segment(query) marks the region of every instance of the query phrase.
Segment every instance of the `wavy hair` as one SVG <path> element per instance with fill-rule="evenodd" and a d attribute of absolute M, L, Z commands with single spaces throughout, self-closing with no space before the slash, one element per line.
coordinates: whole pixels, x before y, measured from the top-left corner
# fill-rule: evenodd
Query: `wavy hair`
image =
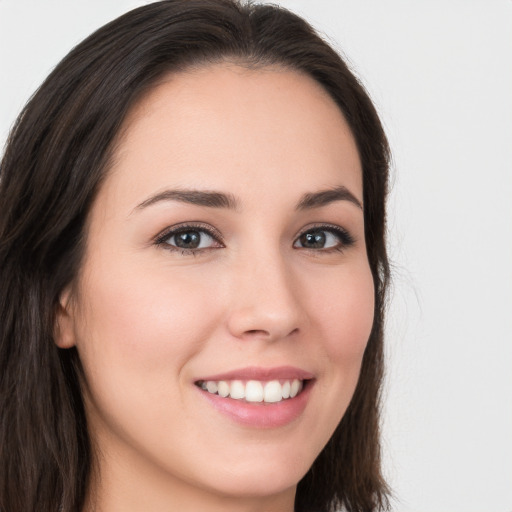
<path fill-rule="evenodd" d="M 343 114 L 355 138 L 363 170 L 363 191 L 366 245 L 375 287 L 375 317 L 355 393 L 339 426 L 304 478 L 298 483 L 295 505 L 296 512 L 331 511 L 341 507 L 350 512 L 366 512 L 386 509 L 388 491 L 381 472 L 379 436 L 379 403 L 383 366 L 383 317 L 389 270 L 385 241 L 385 203 L 387 192 L 389 150 L 384 132 L 370 97 L 339 55 L 300 17 L 280 7 L 227 0 L 165 0 L 134 9 L 101 28 L 73 49 L 57 66 L 29 101 L 12 128 L 0 167 L 0 512 L 80 512 L 83 507 L 90 479 L 93 458 L 80 386 L 80 363 L 76 349 L 57 349 L 52 336 L 60 291 L 75 281 L 84 253 L 85 224 L 91 205 L 108 169 L 116 136 L 129 110 L 163 75 L 226 60 L 253 68 L 275 65 L 303 72 L 318 82 L 330 95 Z"/>

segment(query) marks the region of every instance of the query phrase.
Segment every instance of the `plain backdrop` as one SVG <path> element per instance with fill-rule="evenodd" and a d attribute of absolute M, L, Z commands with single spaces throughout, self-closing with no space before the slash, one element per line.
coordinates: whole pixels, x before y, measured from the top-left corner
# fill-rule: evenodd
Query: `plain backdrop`
<path fill-rule="evenodd" d="M 347 58 L 375 100 L 388 134 L 394 154 L 390 203 L 389 240 L 394 282 L 387 325 L 388 368 L 383 417 L 384 468 L 396 497 L 392 509 L 397 512 L 512 512 L 512 0 L 284 0 L 280 3 L 305 16 Z M 78 42 L 105 22 L 130 9 L 149 2 L 130 0 L 0 0 L 0 143 L 3 147 L 9 128 L 22 106 L 56 63 Z"/>

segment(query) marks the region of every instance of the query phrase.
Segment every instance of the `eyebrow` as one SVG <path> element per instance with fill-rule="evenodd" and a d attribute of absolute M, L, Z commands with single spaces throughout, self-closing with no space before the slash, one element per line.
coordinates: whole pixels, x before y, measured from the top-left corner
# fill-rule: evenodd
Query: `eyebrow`
<path fill-rule="evenodd" d="M 363 208 L 362 203 L 344 186 L 339 186 L 334 188 L 313 193 L 307 193 L 303 195 L 298 204 L 296 210 L 304 210 L 322 207 L 337 201 L 348 201 L 352 203 L 362 210 Z"/>
<path fill-rule="evenodd" d="M 142 209 L 161 201 L 177 201 L 202 206 L 214 208 L 225 208 L 235 210 L 239 209 L 239 202 L 233 195 L 220 192 L 212 191 L 184 190 L 167 190 L 150 197 L 137 206 L 134 210 Z"/>
<path fill-rule="evenodd" d="M 164 201 L 176 201 L 201 206 L 213 208 L 224 208 L 234 210 L 240 210 L 240 204 L 237 198 L 232 194 L 215 191 L 183 190 L 176 189 L 160 192 L 150 197 L 138 205 L 134 210 L 140 210 L 159 202 Z M 303 195 L 297 204 L 296 209 L 300 211 L 322 207 L 337 201 L 349 201 L 361 209 L 363 209 L 361 202 L 344 186 L 339 186 L 334 188 L 312 193 L 307 193 Z"/>

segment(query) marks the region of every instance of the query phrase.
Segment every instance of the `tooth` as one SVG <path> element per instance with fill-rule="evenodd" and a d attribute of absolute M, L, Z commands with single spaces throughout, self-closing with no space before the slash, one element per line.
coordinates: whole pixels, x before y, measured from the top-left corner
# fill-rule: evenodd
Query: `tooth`
<path fill-rule="evenodd" d="M 247 382 L 245 392 L 245 397 L 246 401 L 251 402 L 263 402 L 263 387 L 261 382 L 252 380 Z"/>
<path fill-rule="evenodd" d="M 218 389 L 218 394 L 222 397 L 227 397 L 229 394 L 230 389 L 229 384 L 225 381 L 219 381 L 217 385 Z"/>
<path fill-rule="evenodd" d="M 206 388 L 209 393 L 216 393 L 218 389 L 217 383 L 214 381 L 210 381 L 206 382 Z"/>
<path fill-rule="evenodd" d="M 276 380 L 270 381 L 265 384 L 264 389 L 264 401 L 266 402 L 273 403 L 278 402 L 282 400 L 282 391 L 281 384 Z"/>
<path fill-rule="evenodd" d="M 234 399 L 243 399 L 245 396 L 245 388 L 244 384 L 240 381 L 238 380 L 234 380 L 236 381 L 231 382 L 230 389 L 230 397 Z"/>
<path fill-rule="evenodd" d="M 290 396 L 291 398 L 295 397 L 298 393 L 300 389 L 300 382 L 298 379 L 294 379 L 292 383 L 291 382 Z"/>
<path fill-rule="evenodd" d="M 291 386 L 290 381 L 285 381 L 282 386 L 282 398 L 285 399 L 289 398 L 290 396 L 290 392 Z"/>

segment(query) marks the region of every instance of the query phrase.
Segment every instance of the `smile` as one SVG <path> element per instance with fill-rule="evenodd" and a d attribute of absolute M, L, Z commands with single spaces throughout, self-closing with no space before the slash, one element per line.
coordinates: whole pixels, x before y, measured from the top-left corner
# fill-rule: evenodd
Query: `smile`
<path fill-rule="evenodd" d="M 274 380 L 268 381 L 250 380 L 246 382 L 239 380 L 218 380 L 199 381 L 195 384 L 207 392 L 221 397 L 234 399 L 254 403 L 264 402 L 267 403 L 277 403 L 297 396 L 303 388 L 304 381 L 299 379 L 291 379 L 287 380 Z"/>
<path fill-rule="evenodd" d="M 224 416 L 231 420 L 246 427 L 266 429 L 284 427 L 298 420 L 304 411 L 307 405 L 316 380 L 315 375 L 299 368 L 287 366 L 270 368 L 250 367 L 234 370 L 220 374 L 206 376 L 194 381 L 195 387 L 206 402 Z"/>

